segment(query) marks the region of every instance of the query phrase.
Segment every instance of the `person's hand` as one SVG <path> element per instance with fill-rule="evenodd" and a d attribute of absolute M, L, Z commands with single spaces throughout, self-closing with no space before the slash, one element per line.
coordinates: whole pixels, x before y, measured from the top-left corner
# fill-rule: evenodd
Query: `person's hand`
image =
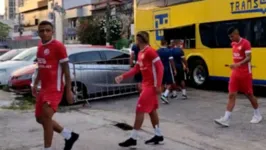
<path fill-rule="evenodd" d="M 74 96 L 73 98 L 73 91 L 72 93 L 71 89 L 67 89 L 69 90 L 66 90 L 66 99 L 68 103 L 69 104 L 73 104 L 74 102 L 74 98 L 73 100 Z"/>
<path fill-rule="evenodd" d="M 178 75 L 177 74 L 177 70 L 174 70 L 174 76 Z"/>
<path fill-rule="evenodd" d="M 39 86 L 35 85 L 32 87 L 32 95 L 35 97 L 37 97 L 37 87 Z"/>
<path fill-rule="evenodd" d="M 237 63 L 234 64 L 232 64 L 229 66 L 231 69 L 235 69 L 239 67 L 241 65 Z"/>
<path fill-rule="evenodd" d="M 187 66 L 185 69 L 186 73 L 189 73 L 189 68 Z"/>
<path fill-rule="evenodd" d="M 161 94 L 161 87 L 156 87 L 156 90 L 157 94 Z"/>
<path fill-rule="evenodd" d="M 121 74 L 119 77 L 118 75 L 115 79 L 116 83 L 119 84 L 123 81 L 123 76 Z"/>

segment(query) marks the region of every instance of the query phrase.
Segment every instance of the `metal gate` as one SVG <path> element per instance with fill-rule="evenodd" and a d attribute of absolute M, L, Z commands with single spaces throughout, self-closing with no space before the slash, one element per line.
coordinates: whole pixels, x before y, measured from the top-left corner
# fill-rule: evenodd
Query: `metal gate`
<path fill-rule="evenodd" d="M 129 58 L 124 58 L 120 59 L 114 59 L 107 61 L 97 61 L 75 62 L 70 66 L 73 76 L 72 75 L 73 85 L 72 85 L 75 98 L 75 102 L 79 102 L 83 101 L 88 103 L 88 101 L 117 96 L 136 93 L 137 91 L 137 84 L 134 80 L 134 77 L 125 80 L 120 84 L 116 84 L 115 77 L 120 75 L 130 70 Z"/>

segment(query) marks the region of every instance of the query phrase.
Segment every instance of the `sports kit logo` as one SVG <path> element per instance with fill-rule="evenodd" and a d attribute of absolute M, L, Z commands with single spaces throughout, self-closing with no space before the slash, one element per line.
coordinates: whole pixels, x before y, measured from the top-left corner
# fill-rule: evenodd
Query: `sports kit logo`
<path fill-rule="evenodd" d="M 44 51 L 44 55 L 49 55 L 50 54 L 50 50 L 49 49 L 45 49 Z"/>

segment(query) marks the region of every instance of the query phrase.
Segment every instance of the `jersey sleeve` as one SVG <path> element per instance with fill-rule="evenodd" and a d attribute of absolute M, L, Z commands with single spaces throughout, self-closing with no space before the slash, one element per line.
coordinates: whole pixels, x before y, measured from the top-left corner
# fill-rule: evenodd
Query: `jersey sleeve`
<path fill-rule="evenodd" d="M 169 60 L 173 60 L 174 58 L 172 53 L 170 49 L 169 51 Z"/>
<path fill-rule="evenodd" d="M 69 61 L 66 49 L 64 45 L 60 43 L 58 45 L 57 53 L 57 57 L 60 63 L 63 63 Z"/>
<path fill-rule="evenodd" d="M 251 53 L 251 45 L 249 41 L 246 41 L 243 46 L 243 48 L 245 52 L 245 54 L 247 54 Z"/>

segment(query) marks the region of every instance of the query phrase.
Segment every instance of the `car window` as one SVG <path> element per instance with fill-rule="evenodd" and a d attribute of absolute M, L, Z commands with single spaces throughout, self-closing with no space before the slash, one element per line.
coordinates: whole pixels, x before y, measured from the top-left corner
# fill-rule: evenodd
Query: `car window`
<path fill-rule="evenodd" d="M 69 57 L 70 61 L 70 62 L 81 63 L 98 63 L 102 61 L 101 57 L 99 52 L 93 51 L 89 51 L 91 52 L 83 52 L 75 54 L 73 54 Z"/>
<path fill-rule="evenodd" d="M 125 64 L 123 65 L 127 64 L 126 65 L 128 64 L 129 66 L 129 59 L 130 55 L 128 54 L 122 53 L 124 52 L 112 51 L 104 51 L 104 53 L 106 57 L 107 61 L 106 59 L 107 64 Z"/>
<path fill-rule="evenodd" d="M 36 59 L 37 48 L 32 48 L 28 49 L 22 52 L 10 60 L 17 61 L 34 61 L 32 60 Z"/>
<path fill-rule="evenodd" d="M 0 61 L 6 61 L 11 59 L 16 56 L 19 52 L 19 50 L 11 50 L 6 53 L 0 56 Z"/>

